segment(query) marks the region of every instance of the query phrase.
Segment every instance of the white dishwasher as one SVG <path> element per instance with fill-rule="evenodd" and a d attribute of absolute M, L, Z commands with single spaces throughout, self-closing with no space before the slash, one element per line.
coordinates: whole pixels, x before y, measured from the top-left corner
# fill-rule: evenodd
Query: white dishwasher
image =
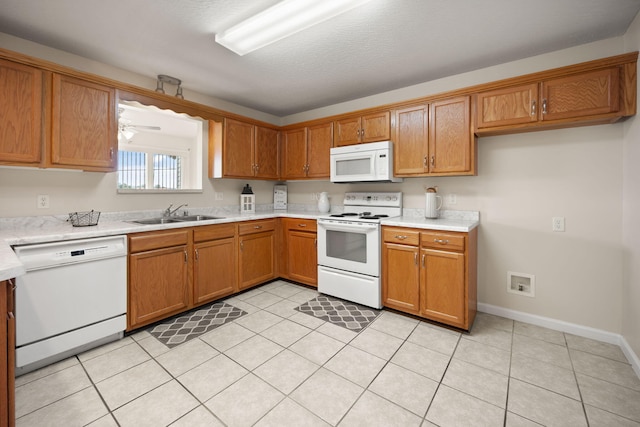
<path fill-rule="evenodd" d="M 13 248 L 20 261 L 25 265 L 26 274 L 16 279 L 15 303 L 16 329 L 16 375 L 20 375 L 99 345 L 121 338 L 126 328 L 127 284 L 127 244 L 126 235 L 18 246 Z"/>

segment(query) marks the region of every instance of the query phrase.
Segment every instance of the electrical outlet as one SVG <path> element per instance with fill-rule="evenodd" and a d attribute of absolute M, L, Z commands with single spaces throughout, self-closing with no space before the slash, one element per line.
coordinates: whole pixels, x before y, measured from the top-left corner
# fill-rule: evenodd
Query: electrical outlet
<path fill-rule="evenodd" d="M 552 231 L 557 232 L 564 232 L 565 230 L 565 218 L 563 217 L 553 217 L 552 220 Z"/>
<path fill-rule="evenodd" d="M 447 199 L 447 204 L 450 205 L 455 205 L 457 202 L 457 194 L 455 193 L 449 193 Z"/>
<path fill-rule="evenodd" d="M 37 198 L 37 208 L 42 209 L 47 209 L 51 206 L 50 205 L 49 195 L 38 195 Z"/>
<path fill-rule="evenodd" d="M 217 201 L 223 200 L 223 192 L 214 192 L 214 199 Z"/>

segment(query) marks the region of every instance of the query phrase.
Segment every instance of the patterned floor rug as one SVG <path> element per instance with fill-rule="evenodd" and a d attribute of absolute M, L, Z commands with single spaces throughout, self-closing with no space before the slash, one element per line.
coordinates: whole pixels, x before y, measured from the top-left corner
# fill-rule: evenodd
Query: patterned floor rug
<path fill-rule="evenodd" d="M 301 312 L 326 321 L 353 331 L 360 331 L 372 322 L 382 312 L 371 308 L 325 295 L 321 295 L 295 308 Z"/>
<path fill-rule="evenodd" d="M 230 321 L 238 318 L 248 313 L 225 302 L 217 302 L 199 308 L 162 323 L 155 325 L 148 329 L 149 333 L 170 348 L 186 342 L 218 327 Z"/>

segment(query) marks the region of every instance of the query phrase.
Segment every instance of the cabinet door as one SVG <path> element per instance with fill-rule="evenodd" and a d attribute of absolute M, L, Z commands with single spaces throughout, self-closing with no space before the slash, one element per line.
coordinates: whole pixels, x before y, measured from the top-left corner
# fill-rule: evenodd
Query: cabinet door
<path fill-rule="evenodd" d="M 470 123 L 470 100 L 469 96 L 465 96 L 436 102 L 430 105 L 429 142 L 429 172 L 433 174 L 442 174 L 472 172 L 474 151 L 473 147 L 474 139 Z"/>
<path fill-rule="evenodd" d="M 538 121 L 538 84 L 531 84 L 483 92 L 476 95 L 476 106 L 477 112 L 476 125 L 478 129 L 497 126 L 506 126 L 511 125 L 524 124 Z"/>
<path fill-rule="evenodd" d="M 289 230 L 287 234 L 287 257 L 288 275 L 290 279 L 304 283 L 313 286 L 317 286 L 317 234 L 312 232 L 304 232 L 293 230 Z"/>
<path fill-rule="evenodd" d="M 247 123 L 230 119 L 225 119 L 224 124 L 223 147 L 223 176 L 228 177 L 253 177 L 254 173 L 254 126 Z"/>
<path fill-rule="evenodd" d="M 383 276 L 382 281 L 382 290 L 383 306 L 393 308 L 409 313 L 419 314 L 420 308 L 420 292 L 418 259 L 419 251 L 418 247 L 414 246 L 387 243 L 383 243 L 382 263 L 383 261 L 382 272 Z"/>
<path fill-rule="evenodd" d="M 334 147 L 357 144 L 361 141 L 360 135 L 361 131 L 361 117 L 354 117 L 352 118 L 343 119 L 335 122 L 335 126 Z"/>
<path fill-rule="evenodd" d="M 0 320 L 0 425 L 15 426 L 15 403 L 14 399 L 15 393 L 14 371 L 15 361 L 15 321 L 13 301 L 13 286 L 12 281 L 2 281 L 0 284 L 0 306 L 2 313 Z"/>
<path fill-rule="evenodd" d="M 454 326 L 464 328 L 465 324 L 466 301 L 465 286 L 465 267 L 464 254 L 460 253 L 425 249 L 421 249 L 421 301 L 420 314 L 430 319 L 438 321 Z"/>
<path fill-rule="evenodd" d="M 156 321 L 187 309 L 189 305 L 188 272 L 188 257 L 187 246 L 179 246 L 133 254 L 129 256 L 129 302 L 128 319 L 129 329 Z"/>
<path fill-rule="evenodd" d="M 115 171 L 117 167 L 117 126 L 115 96 L 115 89 L 113 88 L 62 75 L 53 74 L 52 105 L 51 164 L 55 166 L 67 167 L 98 171 Z"/>
<path fill-rule="evenodd" d="M 300 128 L 283 132 L 282 143 L 282 179 L 288 179 L 304 178 L 306 176 L 307 162 L 307 128 Z"/>
<path fill-rule="evenodd" d="M 200 243 L 194 246 L 194 291 L 193 300 L 194 304 L 199 304 L 217 299 L 231 294 L 237 291 L 237 262 L 236 239 L 232 237 Z"/>
<path fill-rule="evenodd" d="M 362 125 L 360 138 L 362 143 L 390 140 L 390 114 L 389 111 L 362 116 Z"/>
<path fill-rule="evenodd" d="M 330 174 L 330 150 L 333 144 L 333 122 L 322 124 L 309 127 L 307 141 L 307 177 L 312 178 L 329 178 Z"/>
<path fill-rule="evenodd" d="M 258 233 L 245 235 L 240 237 L 239 274 L 239 289 L 241 290 L 264 282 L 275 278 L 275 231 L 268 231 Z"/>
<path fill-rule="evenodd" d="M 255 176 L 259 178 L 270 179 L 279 179 L 278 136 L 278 131 L 273 129 L 257 126 L 255 140 Z"/>
<path fill-rule="evenodd" d="M 394 112 L 395 113 L 396 125 L 396 133 L 394 141 L 394 174 L 400 176 L 423 175 L 428 172 L 428 109 L 426 105 L 419 105 Z"/>
<path fill-rule="evenodd" d="M 542 82 L 542 97 L 541 120 L 553 120 L 610 113 L 618 111 L 620 106 L 619 97 L 619 67 L 595 71 L 567 77 Z"/>
<path fill-rule="evenodd" d="M 34 68 L 4 60 L 0 60 L 0 112 L 0 163 L 9 164 L 15 163 L 36 165 L 40 163 L 43 143 L 42 133 L 43 125 L 42 121 L 43 111 L 43 71 Z"/>

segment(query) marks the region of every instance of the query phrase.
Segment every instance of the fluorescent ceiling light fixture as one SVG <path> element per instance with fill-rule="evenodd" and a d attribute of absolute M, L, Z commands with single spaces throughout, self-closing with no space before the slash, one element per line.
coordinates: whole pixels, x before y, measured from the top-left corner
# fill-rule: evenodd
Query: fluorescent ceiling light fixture
<path fill-rule="evenodd" d="M 371 0 L 285 0 L 268 9 L 236 25 L 220 34 L 216 34 L 215 38 L 216 42 L 241 56 L 287 37 L 312 26 L 339 15 L 363 4 Z"/>

